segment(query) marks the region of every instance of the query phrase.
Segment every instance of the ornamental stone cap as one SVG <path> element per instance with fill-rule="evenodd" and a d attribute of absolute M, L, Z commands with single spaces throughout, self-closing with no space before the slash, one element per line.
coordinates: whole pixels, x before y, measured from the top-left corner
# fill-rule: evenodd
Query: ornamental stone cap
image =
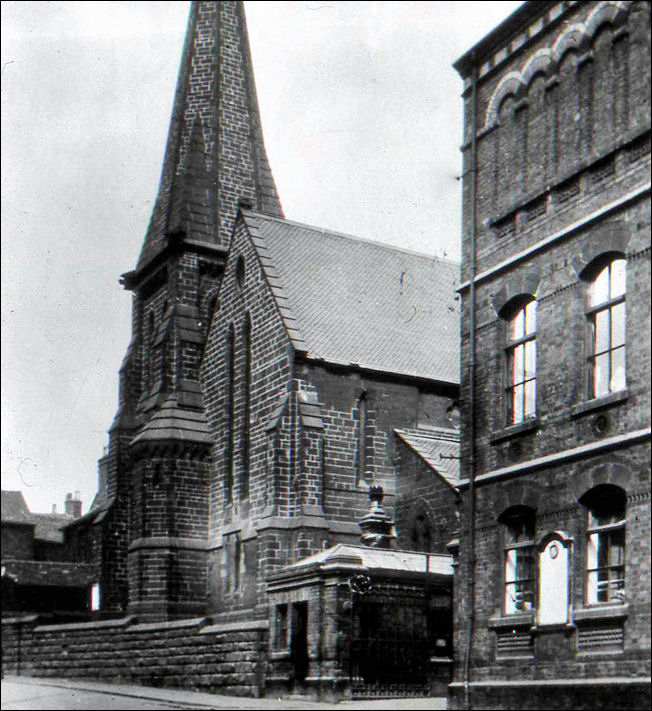
<path fill-rule="evenodd" d="M 393 547 L 396 538 L 393 521 L 385 511 L 382 505 L 384 497 L 384 491 L 382 486 L 373 485 L 369 487 L 369 511 L 358 524 L 361 530 L 361 543 L 366 546 L 387 549 Z"/>

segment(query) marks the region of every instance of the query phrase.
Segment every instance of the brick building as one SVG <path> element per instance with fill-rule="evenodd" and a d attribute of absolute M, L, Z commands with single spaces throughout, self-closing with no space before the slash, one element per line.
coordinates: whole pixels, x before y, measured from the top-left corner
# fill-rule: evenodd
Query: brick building
<path fill-rule="evenodd" d="M 455 680 L 450 689 L 453 708 L 649 708 L 650 693 L 650 4 L 646 2 L 527 2 L 455 63 L 464 83 L 465 124 L 463 209 L 462 346 L 461 536 L 455 589 L 456 655 Z"/>
<path fill-rule="evenodd" d="M 132 337 L 120 371 L 119 407 L 109 432 L 109 447 L 99 464 L 99 491 L 91 510 L 65 529 L 69 554 L 80 563 L 98 564 L 97 576 L 103 620 L 75 627 L 6 627 L 10 663 L 30 673 L 66 675 L 70 669 L 60 661 L 62 643 L 77 673 L 258 695 L 265 691 L 271 625 L 269 577 L 339 545 L 359 546 L 370 484 L 381 485 L 395 520 L 395 550 L 374 567 L 364 563 L 375 558 L 362 553 L 358 567 L 388 580 L 383 599 L 406 609 L 416 595 L 446 641 L 443 669 L 449 674 L 451 561 L 445 545 L 458 532 L 455 508 L 459 490 L 458 432 L 453 426 L 459 389 L 458 264 L 285 220 L 264 150 L 242 2 L 193 2 L 191 10 L 158 195 L 136 268 L 121 278 L 133 295 Z M 288 684 L 313 678 L 317 694 L 331 662 L 344 660 L 327 639 L 308 650 L 308 624 L 314 632 L 318 611 L 307 597 L 303 627 L 288 626 L 289 637 L 305 641 L 305 664 L 286 680 Z M 414 559 L 427 566 L 416 574 L 399 549 L 420 550 Z M 420 670 L 431 656 L 428 644 L 421 644 Z M 116 643 L 130 652 L 118 660 L 110 651 Z M 95 635 L 98 643 L 89 654 L 86 641 Z M 441 561 L 437 572 L 429 569 L 430 561 Z M 336 583 L 348 592 L 346 576 Z"/>
<path fill-rule="evenodd" d="M 20 491 L 1 490 L 2 616 L 38 612 L 43 618 L 72 619 L 85 619 L 91 615 L 94 600 L 93 586 L 97 578 L 97 565 L 71 562 L 70 553 L 65 543 L 65 528 L 81 515 L 81 502 L 77 495 L 68 494 L 64 503 L 64 513 L 34 513 L 30 511 Z"/>

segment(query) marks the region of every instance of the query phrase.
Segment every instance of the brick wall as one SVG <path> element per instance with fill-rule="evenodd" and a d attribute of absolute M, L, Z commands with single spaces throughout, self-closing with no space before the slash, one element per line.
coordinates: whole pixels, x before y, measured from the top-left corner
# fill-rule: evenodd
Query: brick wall
<path fill-rule="evenodd" d="M 522 701 L 502 681 L 581 678 L 604 682 L 599 704 L 614 703 L 612 677 L 649 675 L 649 612 L 642 601 L 650 595 L 649 550 L 649 530 L 650 217 L 649 183 L 649 3 L 625 3 L 622 8 L 591 2 L 565 7 L 532 3 L 528 30 L 514 27 L 514 36 L 485 51 L 494 57 L 493 66 L 481 58 L 478 90 L 477 252 L 475 302 L 475 562 L 473 572 L 475 606 L 471 679 L 488 683 L 474 689 L 476 707 L 521 708 Z M 506 528 L 497 519 L 512 506 L 529 506 L 535 513 L 535 542 L 556 530 L 569 536 L 570 625 L 563 630 L 542 629 L 536 623 L 538 591 L 531 612 L 510 617 L 503 609 Z M 615 253 L 626 257 L 626 390 L 594 402 L 587 387 L 587 285 L 585 268 L 602 255 Z M 590 605 L 586 591 L 587 511 L 580 497 L 601 483 L 618 486 L 626 496 L 625 605 Z M 510 427 L 505 406 L 507 324 L 511 306 L 526 295 L 536 298 L 536 417 Z M 469 495 L 464 493 L 459 567 L 456 579 L 456 680 L 463 682 L 469 597 Z M 468 287 L 462 290 L 462 476 L 469 477 L 470 297 Z M 463 280 L 470 276 L 472 193 L 469 179 L 464 186 Z M 558 692 L 582 707 L 586 687 L 569 687 Z M 470 83 L 467 79 L 465 101 L 467 138 L 472 132 Z M 527 690 L 529 702 L 544 705 L 541 687 L 535 684 Z M 472 168 L 469 142 L 464 147 L 465 173 Z M 452 688 L 453 704 L 463 704 L 461 686 Z"/>
<path fill-rule="evenodd" d="M 3 522 L 1 529 L 2 558 L 31 559 L 34 557 L 34 524 L 12 524 Z"/>

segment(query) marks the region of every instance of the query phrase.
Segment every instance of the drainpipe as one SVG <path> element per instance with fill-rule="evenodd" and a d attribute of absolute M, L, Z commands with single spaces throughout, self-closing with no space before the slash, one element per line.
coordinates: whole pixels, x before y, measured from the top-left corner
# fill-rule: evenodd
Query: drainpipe
<path fill-rule="evenodd" d="M 477 181 L 477 70 L 476 57 L 472 56 L 471 113 L 471 144 L 470 167 L 465 176 L 470 180 L 470 245 L 469 300 L 470 304 L 469 323 L 469 359 L 467 369 L 469 388 L 468 402 L 469 408 L 468 430 L 469 436 L 468 470 L 469 480 L 469 488 L 468 521 L 469 519 L 467 598 L 468 612 L 466 642 L 463 673 L 464 691 L 464 704 L 466 709 L 471 709 L 469 684 L 470 666 L 474 629 L 475 597 L 475 511 L 476 507 L 475 494 L 475 377 L 476 357 L 475 338 L 476 304 L 475 284 L 476 268 L 476 203 Z"/>

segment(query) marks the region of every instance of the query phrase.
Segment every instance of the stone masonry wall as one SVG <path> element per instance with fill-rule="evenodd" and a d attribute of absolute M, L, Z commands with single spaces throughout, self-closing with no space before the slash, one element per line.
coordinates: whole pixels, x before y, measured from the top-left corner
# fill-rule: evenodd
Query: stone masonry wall
<path fill-rule="evenodd" d="M 66 625 L 36 626 L 38 618 L 26 618 L 22 623 L 16 620 L 2 620 L 3 673 L 47 677 L 68 677 L 168 687 L 181 687 L 238 696 L 260 696 L 263 688 L 264 660 L 267 647 L 267 630 L 264 624 L 207 626 L 204 619 L 184 620 L 172 623 L 132 624 L 133 619 Z"/>
<path fill-rule="evenodd" d="M 397 548 L 404 550 L 420 550 L 426 552 L 449 553 L 446 544 L 458 534 L 457 512 L 459 493 L 429 467 L 422 457 L 418 454 L 403 441 L 398 441 L 396 448 L 396 463 L 397 477 L 395 511 L 395 525 L 397 536 Z"/>

